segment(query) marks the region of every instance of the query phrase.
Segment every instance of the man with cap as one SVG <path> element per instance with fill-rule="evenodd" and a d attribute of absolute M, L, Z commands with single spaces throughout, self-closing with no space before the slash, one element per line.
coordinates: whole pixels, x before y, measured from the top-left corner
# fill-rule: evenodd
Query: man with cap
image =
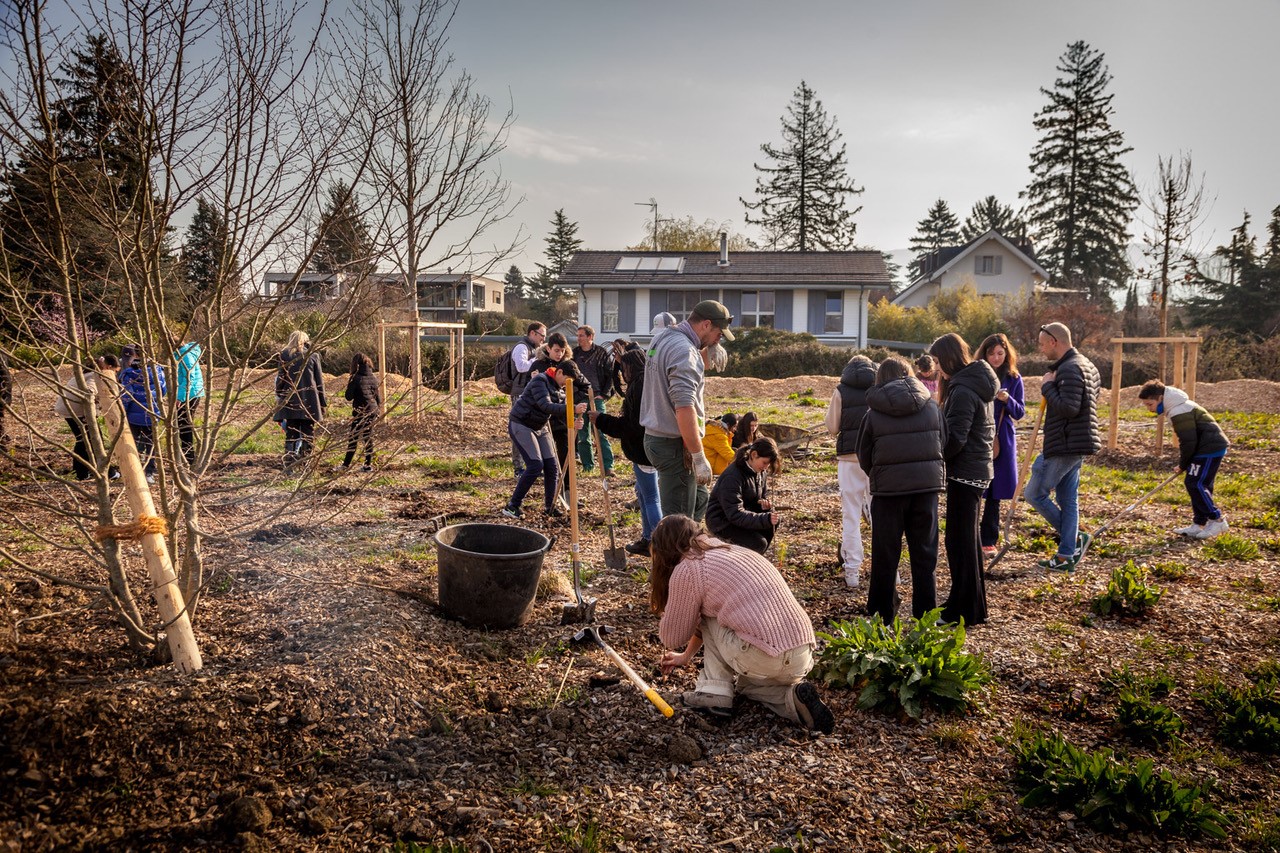
<path fill-rule="evenodd" d="M 645 429 L 644 447 L 651 463 L 657 469 L 660 505 L 663 515 L 685 514 L 701 522 L 707 509 L 712 470 L 702 446 L 705 412 L 704 397 L 705 377 L 702 350 L 718 343 L 722 339 L 735 340 L 729 327 L 733 319 L 724 305 L 710 299 L 696 305 L 686 321 L 656 334 L 649 349 L 639 422 Z"/>
<path fill-rule="evenodd" d="M 1059 542 L 1056 554 L 1040 563 L 1041 567 L 1056 571 L 1071 572 L 1089 544 L 1089 534 L 1079 532 L 1078 495 L 1081 468 L 1085 456 L 1096 454 L 1101 448 L 1096 402 L 1100 392 L 1100 378 L 1095 365 L 1072 346 L 1071 332 L 1065 324 L 1055 322 L 1039 327 L 1039 351 L 1052 361 L 1041 385 L 1042 403 L 1045 407 L 1043 450 L 1035 460 L 1025 491 L 1027 501 L 1057 530 Z"/>

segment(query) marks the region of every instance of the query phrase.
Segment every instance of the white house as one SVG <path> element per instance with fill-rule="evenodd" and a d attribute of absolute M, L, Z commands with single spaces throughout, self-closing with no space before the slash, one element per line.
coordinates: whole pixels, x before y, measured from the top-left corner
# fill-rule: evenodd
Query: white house
<path fill-rule="evenodd" d="M 403 273 L 374 273 L 364 282 L 346 274 L 267 272 L 257 292 L 260 297 L 292 302 L 327 302 L 351 295 L 351 288 L 358 285 L 367 289 L 359 298 L 376 298 L 383 307 L 389 307 L 408 312 L 410 306 Z M 503 311 L 505 285 L 503 281 L 473 274 L 447 272 L 418 274 L 416 296 L 418 316 L 423 320 L 443 322 L 459 320 L 463 314 L 475 311 Z"/>
<path fill-rule="evenodd" d="M 653 315 L 666 311 L 682 321 L 701 300 L 714 299 L 726 304 L 737 328 L 768 327 L 812 334 L 825 343 L 844 346 L 865 346 L 868 308 L 872 301 L 888 296 L 893 288 L 881 253 L 875 250 L 827 252 L 728 252 L 722 239 L 721 252 L 696 252 L 581 251 L 575 254 L 558 280 L 562 287 L 578 291 L 580 319 L 597 330 L 597 342 L 606 343 L 618 337 L 649 337 Z"/>
<path fill-rule="evenodd" d="M 1021 291 L 1029 293 L 1043 289 L 1050 276 L 1035 260 L 1029 243 L 1020 247 L 995 230 L 990 230 L 966 245 L 941 249 L 924 259 L 924 272 L 893 299 L 894 304 L 906 307 L 923 307 L 934 297 L 945 291 L 955 290 L 967 283 L 972 283 L 980 295 L 1014 295 Z"/>

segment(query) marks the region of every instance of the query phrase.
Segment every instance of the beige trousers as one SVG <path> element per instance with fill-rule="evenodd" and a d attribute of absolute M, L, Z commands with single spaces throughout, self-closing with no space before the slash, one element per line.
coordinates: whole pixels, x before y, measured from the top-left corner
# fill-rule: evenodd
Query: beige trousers
<path fill-rule="evenodd" d="M 794 694 L 795 685 L 804 679 L 813 666 L 813 647 L 807 644 L 786 651 L 775 657 L 743 640 L 731 629 L 710 618 L 703 618 L 702 623 L 704 662 L 695 687 L 699 692 L 727 697 L 727 704 L 731 704 L 735 691 L 764 705 L 776 714 L 793 722 L 800 722 Z"/>

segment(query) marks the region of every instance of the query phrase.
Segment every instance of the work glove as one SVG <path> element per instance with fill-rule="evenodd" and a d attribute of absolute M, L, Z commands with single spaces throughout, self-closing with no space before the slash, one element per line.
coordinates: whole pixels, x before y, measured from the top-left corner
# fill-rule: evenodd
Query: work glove
<path fill-rule="evenodd" d="M 705 453 L 700 451 L 696 453 L 691 454 L 692 468 L 697 483 L 704 485 L 710 485 L 712 478 L 712 469 Z"/>

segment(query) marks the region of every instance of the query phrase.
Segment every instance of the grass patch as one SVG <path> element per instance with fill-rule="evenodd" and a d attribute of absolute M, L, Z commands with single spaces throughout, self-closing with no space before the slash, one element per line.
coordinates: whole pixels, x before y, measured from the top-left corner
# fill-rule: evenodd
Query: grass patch
<path fill-rule="evenodd" d="M 575 853 L 596 853 L 613 845 L 613 840 L 610 833 L 594 818 L 589 818 L 586 822 L 577 824 L 571 827 L 556 827 L 556 836 L 558 841 Z"/>
<path fill-rule="evenodd" d="M 1231 533 L 1225 533 L 1208 542 L 1202 549 L 1202 554 L 1215 562 L 1222 562 L 1230 560 L 1247 561 L 1257 559 L 1260 553 L 1258 545 L 1253 541 Z"/>
<path fill-rule="evenodd" d="M 1179 580 L 1186 576 L 1190 570 L 1189 566 L 1185 563 L 1174 561 L 1161 561 L 1151 565 L 1150 570 L 1152 575 L 1161 580 Z"/>
<path fill-rule="evenodd" d="M 442 477 L 500 479 L 509 476 L 509 464 L 506 460 L 498 461 L 476 457 L 468 457 L 457 459 L 449 459 L 430 457 L 420 457 L 413 460 L 410 464 L 434 476 Z"/>
<path fill-rule="evenodd" d="M 1127 689 L 1120 692 L 1116 720 L 1128 736 L 1140 743 L 1163 744 L 1180 735 L 1184 728 L 1183 719 L 1167 705 L 1155 701 L 1150 695 Z"/>

